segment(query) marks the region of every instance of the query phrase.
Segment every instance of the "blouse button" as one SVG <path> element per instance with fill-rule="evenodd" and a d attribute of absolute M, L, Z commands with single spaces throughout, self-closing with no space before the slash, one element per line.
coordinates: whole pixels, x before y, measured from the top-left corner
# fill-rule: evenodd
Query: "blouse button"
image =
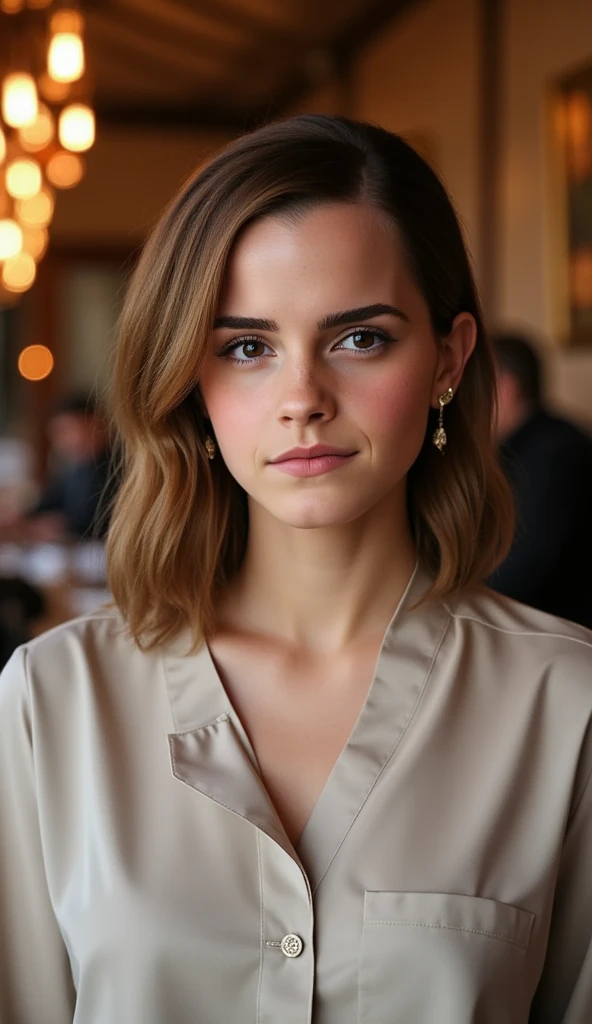
<path fill-rule="evenodd" d="M 281 949 L 285 956 L 292 958 L 298 957 L 301 953 L 303 949 L 303 943 L 301 938 L 295 934 L 288 934 L 281 940 Z"/>

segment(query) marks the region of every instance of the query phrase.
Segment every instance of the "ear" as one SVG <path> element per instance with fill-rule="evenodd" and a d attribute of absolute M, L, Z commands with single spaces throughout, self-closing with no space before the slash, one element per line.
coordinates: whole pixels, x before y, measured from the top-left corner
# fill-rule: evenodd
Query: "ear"
<path fill-rule="evenodd" d="M 450 387 L 456 392 L 461 382 L 465 367 L 475 347 L 477 336 L 477 325 L 474 317 L 470 313 L 462 312 L 454 320 L 450 333 L 440 341 L 438 361 L 432 389 L 431 406 L 437 409 L 439 404 L 438 399 Z"/>

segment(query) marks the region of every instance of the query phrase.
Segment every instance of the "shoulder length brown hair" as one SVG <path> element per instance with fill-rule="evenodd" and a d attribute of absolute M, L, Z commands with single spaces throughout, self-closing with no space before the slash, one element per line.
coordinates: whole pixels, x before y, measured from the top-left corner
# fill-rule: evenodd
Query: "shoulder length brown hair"
<path fill-rule="evenodd" d="M 120 444 L 122 481 L 108 536 L 108 568 L 110 588 L 134 638 L 147 649 L 190 629 L 197 645 L 214 629 L 216 596 L 241 564 L 248 528 L 246 496 L 219 458 L 210 464 L 203 448 L 207 430 L 196 395 L 229 253 L 239 231 L 252 219 L 275 212 L 303 210 L 325 202 L 366 202 L 388 213 L 402 238 L 409 266 L 429 308 L 436 340 L 449 334 L 455 315 L 466 310 L 477 319 L 478 339 L 455 400 L 446 410 L 447 451 L 444 459 L 431 443 L 435 417 L 431 416 L 423 447 L 409 474 L 409 514 L 419 557 L 435 576 L 430 596 L 441 596 L 486 577 L 502 559 L 511 541 L 512 502 L 493 449 L 494 368 L 470 265 L 455 212 L 441 182 L 425 161 L 401 138 L 377 126 L 327 116 L 305 115 L 270 124 L 233 142 L 187 182 L 161 218 L 145 247 L 126 296 L 116 346 L 112 382 L 114 420 Z"/>

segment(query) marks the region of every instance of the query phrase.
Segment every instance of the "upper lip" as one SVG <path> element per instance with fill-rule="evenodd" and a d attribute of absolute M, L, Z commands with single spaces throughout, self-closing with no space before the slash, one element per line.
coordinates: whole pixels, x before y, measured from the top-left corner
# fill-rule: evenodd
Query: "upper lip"
<path fill-rule="evenodd" d="M 310 459 L 322 456 L 338 455 L 343 457 L 355 454 L 354 450 L 350 449 L 346 449 L 329 445 L 318 444 L 308 447 L 295 447 L 283 453 L 277 457 L 271 460 L 272 464 L 295 459 Z"/>

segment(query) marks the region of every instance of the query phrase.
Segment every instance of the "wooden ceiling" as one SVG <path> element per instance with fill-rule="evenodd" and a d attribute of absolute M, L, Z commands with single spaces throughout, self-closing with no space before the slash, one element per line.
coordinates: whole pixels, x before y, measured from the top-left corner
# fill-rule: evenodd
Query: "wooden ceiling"
<path fill-rule="evenodd" d="M 344 72 L 356 51 L 415 0 L 85 0 L 81 0 L 86 20 L 86 44 L 94 88 L 94 103 L 101 122 L 128 126 L 145 125 L 221 128 L 237 132 L 283 112 L 316 85 Z"/>

